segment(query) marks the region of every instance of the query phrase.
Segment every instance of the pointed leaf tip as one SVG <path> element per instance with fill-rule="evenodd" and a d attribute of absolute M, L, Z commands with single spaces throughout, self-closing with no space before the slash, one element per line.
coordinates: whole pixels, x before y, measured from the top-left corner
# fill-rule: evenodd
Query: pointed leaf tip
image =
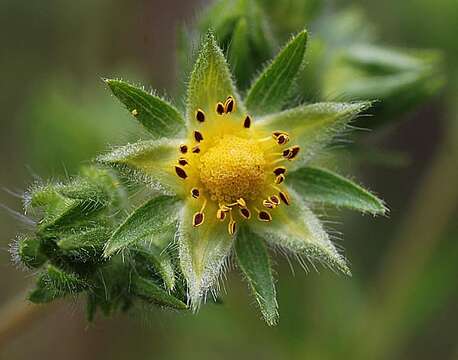
<path fill-rule="evenodd" d="M 353 182 L 339 175 L 328 170 L 311 167 L 303 167 L 289 174 L 288 179 L 290 185 L 294 189 L 308 201 L 327 204 L 338 207 L 345 207 L 351 209 L 369 213 L 376 215 L 383 215 L 388 211 L 383 201 L 378 198 L 370 192 Z"/>
<path fill-rule="evenodd" d="M 107 79 L 105 81 L 115 96 L 125 105 L 127 109 L 149 132 L 154 138 L 169 137 L 173 137 L 184 130 L 184 119 L 178 110 L 168 102 L 157 96 L 149 93 L 140 88 L 120 80 Z"/>
<path fill-rule="evenodd" d="M 278 306 L 276 298 L 276 293 L 269 256 L 263 239 L 249 230 L 247 227 L 242 227 L 239 232 L 235 244 L 235 251 L 238 265 L 245 276 L 245 278 L 257 302 L 263 316 L 268 325 L 271 326 L 278 324 Z"/>
<path fill-rule="evenodd" d="M 249 111 L 256 115 L 262 115 L 281 110 L 291 95 L 291 91 L 294 83 L 302 67 L 304 60 L 308 35 L 305 29 L 289 41 L 284 47 L 253 83 L 247 95 L 246 101 L 246 105 Z"/>

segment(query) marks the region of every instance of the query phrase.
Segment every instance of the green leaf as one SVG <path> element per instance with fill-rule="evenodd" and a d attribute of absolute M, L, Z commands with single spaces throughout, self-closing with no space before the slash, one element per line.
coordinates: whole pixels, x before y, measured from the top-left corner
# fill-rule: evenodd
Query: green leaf
<path fill-rule="evenodd" d="M 92 260 L 96 262 L 101 260 L 101 256 L 103 251 L 103 248 L 110 236 L 110 229 L 100 226 L 93 226 L 95 227 L 82 229 L 81 231 L 73 231 L 69 234 L 64 235 L 57 241 L 57 245 L 65 255 L 71 256 L 79 262 Z"/>
<path fill-rule="evenodd" d="M 174 165 L 181 154 L 179 150 L 181 142 L 178 140 L 173 140 L 162 139 L 155 141 L 142 141 L 117 148 L 112 152 L 98 157 L 97 161 L 103 164 L 113 166 L 134 180 L 145 183 L 154 189 L 169 195 L 173 195 L 182 191 L 182 181 L 175 172 Z"/>
<path fill-rule="evenodd" d="M 326 145 L 333 139 L 335 135 L 344 130 L 349 122 L 358 114 L 368 108 L 372 104 L 368 102 L 339 103 L 327 102 L 301 106 L 288 110 L 265 116 L 257 122 L 257 127 L 268 133 L 278 130 L 286 131 L 290 135 L 291 143 L 299 145 L 301 148 L 298 158 L 292 165 L 295 166 L 301 165 L 315 155 L 315 153 Z"/>
<path fill-rule="evenodd" d="M 195 118 L 195 114 L 198 109 L 203 110 L 207 116 L 217 117 L 215 111 L 217 102 L 224 102 L 228 96 L 232 96 L 236 102 L 235 111 L 231 114 L 227 115 L 229 119 L 233 119 L 239 121 L 244 112 L 244 107 L 235 87 L 225 58 L 221 50 L 218 46 L 213 35 L 208 32 L 201 46 L 200 53 L 192 71 L 188 88 L 187 101 L 187 121 L 188 125 L 195 126 L 199 124 Z"/>
<path fill-rule="evenodd" d="M 307 33 L 305 30 L 293 37 L 253 83 L 247 95 L 246 101 L 246 105 L 249 111 L 255 115 L 262 115 L 281 110 L 291 95 L 291 90 L 303 64 L 307 41 Z"/>
<path fill-rule="evenodd" d="M 29 294 L 29 300 L 35 303 L 47 303 L 59 297 L 63 297 L 69 295 L 74 295 L 86 288 L 86 283 L 75 274 L 66 272 L 52 265 L 48 265 L 45 272 L 42 273 L 39 278 L 37 284 L 37 288 Z"/>
<path fill-rule="evenodd" d="M 138 242 L 142 240 L 148 240 L 154 243 L 159 238 L 167 237 L 167 241 L 172 241 L 174 235 L 175 225 L 178 215 L 180 203 L 176 197 L 160 196 L 152 199 L 134 211 L 115 231 L 106 244 L 103 256 L 108 257 L 127 248 L 130 245 Z"/>
<path fill-rule="evenodd" d="M 181 220 L 178 233 L 179 254 L 180 266 L 188 286 L 188 292 L 191 304 L 194 310 L 198 309 L 202 300 L 208 291 L 214 288 L 219 276 L 230 253 L 233 241 L 233 237 L 228 234 L 227 227 L 211 219 L 206 221 L 198 227 L 193 227 L 192 224 L 193 215 L 201 209 L 201 203 L 195 200 L 191 199 L 186 203 L 181 216 Z M 205 210 L 206 216 L 214 216 L 217 210 L 216 206 L 213 202 L 209 202 Z"/>
<path fill-rule="evenodd" d="M 268 223 L 258 222 L 253 222 L 249 225 L 254 232 L 272 244 L 277 245 L 311 261 L 317 261 L 333 269 L 338 270 L 347 275 L 351 274 L 344 258 L 337 250 L 330 240 L 321 223 L 317 217 L 312 212 L 301 200 L 298 194 L 290 190 L 289 194 L 291 204 L 288 206 L 280 206 L 272 212 L 272 221 Z"/>
<path fill-rule="evenodd" d="M 152 281 L 139 276 L 134 275 L 131 280 L 131 292 L 143 299 L 147 301 L 155 304 L 172 308 L 179 310 L 183 310 L 187 309 L 186 304 L 172 295 L 168 293 L 163 289 Z"/>
<path fill-rule="evenodd" d="M 116 97 L 125 105 L 128 110 L 151 134 L 154 138 L 169 137 L 173 137 L 183 131 L 185 123 L 183 118 L 179 111 L 169 103 L 163 99 L 155 95 L 146 92 L 139 88 L 120 80 L 105 79 L 106 82 Z"/>
<path fill-rule="evenodd" d="M 150 240 L 144 240 L 132 247 L 132 250 L 136 256 L 135 257 L 137 263 L 144 266 L 148 269 L 153 266 L 155 273 L 160 275 L 164 282 L 165 287 L 170 291 L 174 289 L 175 285 L 175 273 L 172 261 L 167 251 L 167 247 L 173 239 L 176 231 L 174 223 L 172 228 L 170 229 L 165 228 L 161 236 L 165 241 L 160 241 L 164 243 L 161 247 L 153 243 L 159 240 L 155 237 Z M 168 237 L 163 235 L 168 234 Z"/>
<path fill-rule="evenodd" d="M 266 322 L 271 326 L 277 324 L 278 320 L 278 306 L 276 298 L 276 293 L 272 271 L 270 262 L 266 247 L 262 238 L 250 231 L 248 227 L 245 226 L 240 229 L 235 242 L 235 250 L 238 264 L 244 275 L 254 295 Z"/>
<path fill-rule="evenodd" d="M 307 167 L 296 170 L 288 175 L 288 184 L 308 201 L 314 202 L 318 202 L 338 207 L 344 207 L 364 212 L 375 214 L 384 214 L 387 210 L 383 202 L 374 195 L 360 186 L 345 178 L 328 170 L 310 167 Z"/>
<path fill-rule="evenodd" d="M 13 260 L 18 260 L 24 265 L 31 269 L 35 269 L 43 265 L 46 261 L 46 256 L 42 253 L 41 248 L 41 243 L 39 237 L 18 236 L 17 240 L 12 246 L 13 257 L 17 257 L 18 258 Z"/>

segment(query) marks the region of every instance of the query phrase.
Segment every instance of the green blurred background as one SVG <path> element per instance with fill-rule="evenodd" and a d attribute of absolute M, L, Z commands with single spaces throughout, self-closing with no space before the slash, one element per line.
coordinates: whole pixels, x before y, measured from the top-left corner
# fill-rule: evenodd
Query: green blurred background
<path fill-rule="evenodd" d="M 457 219 L 458 155 L 458 5 L 456 0 L 338 1 L 339 6 L 360 6 L 378 29 L 382 44 L 411 48 L 430 48 L 443 50 L 447 83 L 441 94 L 404 116 L 401 120 L 371 135 L 368 141 L 391 151 L 402 151 L 410 160 L 406 166 L 376 166 L 365 163 L 354 168 L 361 180 L 385 199 L 391 208 L 390 218 L 373 218 L 344 211 L 330 214 L 334 229 L 345 234 L 344 248 L 353 268 L 353 278 L 347 279 L 325 270 L 307 274 L 296 264 L 291 271 L 288 261 L 279 255 L 276 259 L 277 284 L 281 318 L 279 326 L 270 329 L 260 318 L 236 270 L 230 273 L 223 296 L 224 305 L 206 305 L 197 316 L 157 311 L 97 320 L 94 325 L 87 326 L 81 304 L 72 300 L 52 306 L 47 313 L 19 332 L 13 340 L 0 346 L 0 359 L 247 359 L 255 357 L 264 359 L 458 359 L 458 224 Z M 0 122 L 0 205 L 21 212 L 21 203 L 13 194 L 20 193 L 37 177 L 59 179 L 75 173 L 81 163 L 87 162 L 110 145 L 121 144 L 141 136 L 140 130 L 104 87 L 100 77 L 122 77 L 173 94 L 184 81 L 178 77 L 175 58 L 176 26 L 193 21 L 206 2 L 186 0 L 51 0 L 35 1 L 0 0 L 0 104 L 2 111 Z M 7 245 L 24 226 L 11 211 L 0 208 L 0 303 L 6 303 L 28 287 L 31 276 L 11 265 Z"/>

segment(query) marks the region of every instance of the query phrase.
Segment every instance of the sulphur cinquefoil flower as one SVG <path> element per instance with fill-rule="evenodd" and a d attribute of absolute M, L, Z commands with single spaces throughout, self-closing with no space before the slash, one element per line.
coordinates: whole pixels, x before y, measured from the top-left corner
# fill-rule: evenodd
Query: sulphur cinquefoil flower
<path fill-rule="evenodd" d="M 308 207 L 316 202 L 357 209 L 375 214 L 385 212 L 383 203 L 361 187 L 327 170 L 307 166 L 312 157 L 345 128 L 350 120 L 368 107 L 368 103 L 323 103 L 304 105 L 284 110 L 294 88 L 294 81 L 303 64 L 307 35 L 305 31 L 295 36 L 253 82 L 244 99 L 236 90 L 224 56 L 211 33 L 205 38 L 189 81 L 185 115 L 165 100 L 119 80 L 106 80 L 112 91 L 150 132 L 155 139 L 124 146 L 98 158 L 100 162 L 114 166 L 155 189 L 160 194 L 135 211 L 115 232 L 105 247 L 105 257 L 123 250 L 137 241 L 147 239 L 157 244 L 177 243 L 180 269 L 186 281 L 190 305 L 196 310 L 209 291 L 216 289 L 219 276 L 233 252 L 268 324 L 275 324 L 278 318 L 274 283 L 266 245 L 276 246 L 311 260 L 315 260 L 350 275 L 345 259 L 335 248 L 318 217 Z"/>

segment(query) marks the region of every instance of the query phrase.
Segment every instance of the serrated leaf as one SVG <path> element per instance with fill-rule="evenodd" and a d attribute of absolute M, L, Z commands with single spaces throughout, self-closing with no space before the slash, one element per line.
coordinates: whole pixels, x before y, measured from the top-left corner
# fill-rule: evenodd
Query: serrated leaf
<path fill-rule="evenodd" d="M 120 80 L 107 79 L 106 82 L 116 97 L 125 105 L 128 110 L 150 133 L 154 138 L 169 137 L 173 137 L 184 130 L 184 120 L 180 112 L 168 102 L 157 96 L 149 93 L 139 88 Z"/>
<path fill-rule="evenodd" d="M 252 222 L 250 225 L 251 230 L 266 240 L 275 245 L 279 246 L 311 261 L 317 261 L 330 268 L 338 270 L 347 275 L 351 274 L 349 269 L 343 256 L 339 254 L 333 243 L 331 242 L 320 221 L 302 201 L 297 193 L 289 190 L 291 204 L 288 206 L 280 206 L 275 212 L 272 217 L 272 221 L 268 223 Z"/>
<path fill-rule="evenodd" d="M 203 110 L 208 116 L 216 116 L 215 110 L 217 102 L 224 102 L 228 96 L 234 97 L 236 104 L 235 111 L 231 114 L 226 115 L 228 119 L 236 119 L 239 121 L 244 112 L 244 107 L 235 87 L 226 60 L 213 35 L 209 32 L 202 43 L 198 58 L 192 71 L 188 88 L 186 114 L 187 123 L 194 126 L 199 124 L 195 118 L 195 112 L 199 109 Z"/>
<path fill-rule="evenodd" d="M 233 241 L 233 237 L 229 235 L 226 227 L 215 221 L 206 221 L 198 227 L 192 227 L 192 221 L 193 215 L 200 210 L 201 205 L 195 201 L 189 200 L 182 211 L 178 234 L 179 256 L 180 266 L 187 283 L 189 296 L 192 308 L 197 311 L 202 300 L 207 292 L 214 288 L 219 276 L 224 268 L 224 264 L 230 253 Z M 217 210 L 215 203 L 207 203 L 206 214 L 215 214 Z"/>
<path fill-rule="evenodd" d="M 237 262 L 245 277 L 255 297 L 265 321 L 271 326 L 277 324 L 278 320 L 278 306 L 276 298 L 276 293 L 272 271 L 270 262 L 266 247 L 262 238 L 250 231 L 248 227 L 245 226 L 240 229 L 235 242 L 235 250 Z"/>
<path fill-rule="evenodd" d="M 304 30 L 290 40 L 286 45 L 253 83 L 246 97 L 246 105 L 248 110 L 255 115 L 262 115 L 281 110 L 291 95 L 291 90 L 303 63 L 307 41 L 307 32 Z"/>
<path fill-rule="evenodd" d="M 134 180 L 143 182 L 155 189 L 169 195 L 173 195 L 182 190 L 182 180 L 175 173 L 174 165 L 180 156 L 179 147 L 181 143 L 179 140 L 171 140 L 164 139 L 155 141 L 142 141 L 124 146 L 116 149 L 110 153 L 97 157 L 98 162 L 115 167 Z"/>
<path fill-rule="evenodd" d="M 176 197 L 164 196 L 160 196 L 152 199 L 134 211 L 115 231 L 106 244 L 103 256 L 108 257 L 120 251 L 137 242 L 144 240 L 149 240 L 154 242 L 156 237 L 161 239 L 165 236 L 170 236 L 169 241 L 173 240 L 175 225 L 178 215 L 180 203 Z"/>
<path fill-rule="evenodd" d="M 318 202 L 338 207 L 344 207 L 364 212 L 368 212 L 374 214 L 384 214 L 386 211 L 383 201 L 379 199 L 374 195 L 360 186 L 345 178 L 328 170 L 311 167 L 305 167 L 288 174 L 288 184 L 306 200 L 313 202 Z"/>
<path fill-rule="evenodd" d="M 152 281 L 139 276 L 132 276 L 131 288 L 131 292 L 143 299 L 147 301 L 155 304 L 172 308 L 179 310 L 183 310 L 187 309 L 186 304 L 163 289 Z"/>
<path fill-rule="evenodd" d="M 357 115 L 368 108 L 372 104 L 368 102 L 340 103 L 325 102 L 301 106 L 288 110 L 268 115 L 260 119 L 257 123 L 258 128 L 262 129 L 267 133 L 278 130 L 286 131 L 290 136 L 292 144 L 298 144 L 301 148 L 298 157 L 292 165 L 298 167 L 315 155 L 315 153 L 326 145 L 333 139 L 335 135 L 344 130 L 348 123 Z"/>

